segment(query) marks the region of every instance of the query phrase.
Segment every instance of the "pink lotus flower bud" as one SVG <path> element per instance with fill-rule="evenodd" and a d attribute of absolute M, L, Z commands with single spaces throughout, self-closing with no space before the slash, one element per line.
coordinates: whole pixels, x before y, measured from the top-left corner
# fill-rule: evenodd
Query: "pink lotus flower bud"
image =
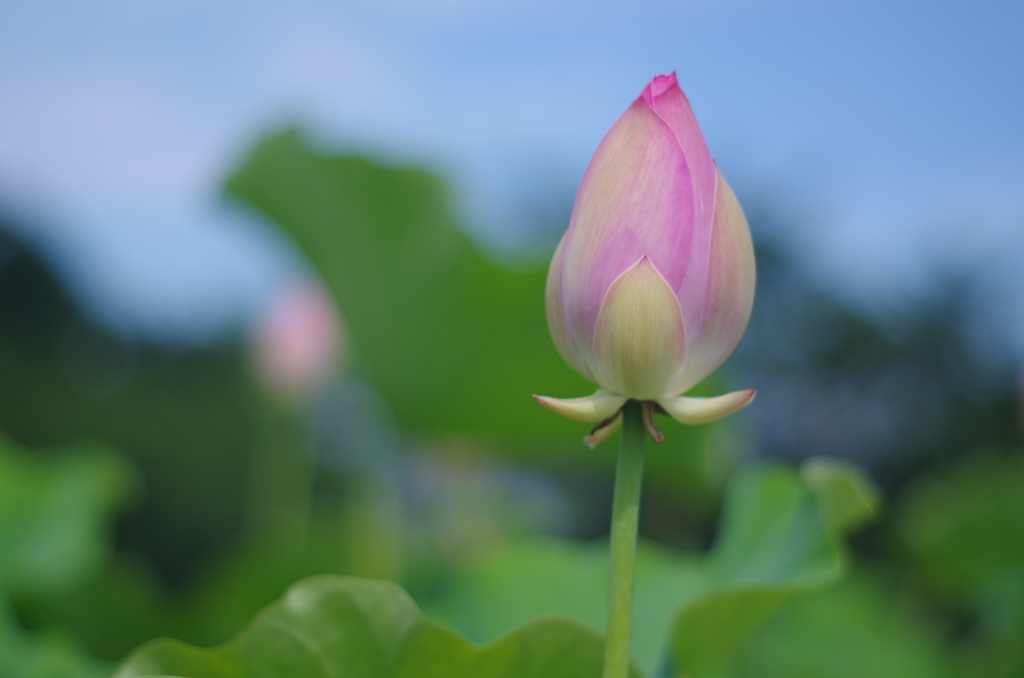
<path fill-rule="evenodd" d="M 301 400 L 317 391 L 332 374 L 340 358 L 343 347 L 341 325 L 332 299 L 323 287 L 308 281 L 290 285 L 274 299 L 256 327 L 252 349 L 255 372 L 261 383 L 271 392 L 288 400 Z"/>
<path fill-rule="evenodd" d="M 752 390 L 709 399 L 678 397 L 716 370 L 736 348 L 751 314 L 755 282 L 755 262 L 749 229 L 737 200 L 712 159 L 694 114 L 674 75 L 656 77 L 605 136 L 584 174 L 567 231 L 553 258 L 548 277 L 546 301 L 549 328 L 560 354 L 574 370 L 604 388 L 588 398 L 568 400 L 538 397 L 541 402 L 557 412 L 583 421 L 600 421 L 613 416 L 627 399 L 656 402 L 663 410 L 685 423 L 700 423 L 721 417 L 751 402 Z"/>

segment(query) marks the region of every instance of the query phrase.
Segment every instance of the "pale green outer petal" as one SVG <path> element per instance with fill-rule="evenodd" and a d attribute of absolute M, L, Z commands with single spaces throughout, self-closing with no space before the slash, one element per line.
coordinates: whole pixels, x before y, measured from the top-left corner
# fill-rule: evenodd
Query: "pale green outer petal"
<path fill-rule="evenodd" d="M 584 442 L 592 449 L 596 448 L 599 444 L 605 440 L 622 426 L 623 416 L 620 412 L 612 422 L 589 435 L 584 437 Z"/>
<path fill-rule="evenodd" d="M 718 173 L 712 239 L 709 254 L 707 286 L 704 295 L 704 317 L 701 331 L 696 335 L 687 335 L 687 363 L 676 384 L 673 394 L 684 393 L 720 367 L 736 348 L 746 329 L 752 309 L 755 291 L 756 271 L 753 246 L 748 225 L 739 203 L 725 179 Z"/>
<path fill-rule="evenodd" d="M 594 382 L 593 377 L 587 369 L 580 351 L 581 347 L 574 339 L 567 326 L 565 317 L 562 282 L 563 261 L 566 237 L 562 238 L 552 259 L 547 278 L 545 300 L 547 320 L 550 333 L 557 350 L 565 362 L 578 373 Z M 584 348 L 589 353 L 589 345 Z"/>
<path fill-rule="evenodd" d="M 582 422 L 601 422 L 619 411 L 626 401 L 626 397 L 613 394 L 603 389 L 598 389 L 594 394 L 584 397 L 569 399 L 561 399 L 537 395 L 533 396 L 536 400 L 549 409 L 565 417 Z"/>
<path fill-rule="evenodd" d="M 656 401 L 670 416 L 684 424 L 704 424 L 722 418 L 748 405 L 754 399 L 755 390 L 744 390 L 709 398 L 687 397 L 682 396 L 661 398 Z"/>
<path fill-rule="evenodd" d="M 643 257 L 614 280 L 603 300 L 597 320 L 594 341 L 595 364 L 591 366 L 598 383 L 613 393 L 641 400 L 648 400 L 679 393 L 673 390 L 675 378 L 685 363 L 685 344 L 681 313 L 676 296 L 654 264 L 647 257 Z"/>

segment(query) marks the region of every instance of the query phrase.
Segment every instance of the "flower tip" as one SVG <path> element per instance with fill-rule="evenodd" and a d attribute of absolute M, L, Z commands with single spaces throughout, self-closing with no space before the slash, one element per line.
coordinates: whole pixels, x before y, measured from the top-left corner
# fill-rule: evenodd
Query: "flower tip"
<path fill-rule="evenodd" d="M 533 394 L 532 398 L 546 408 L 560 414 L 558 404 L 558 399 L 553 398 L 546 396 Z"/>
<path fill-rule="evenodd" d="M 649 106 L 653 107 L 655 98 L 663 94 L 671 88 L 674 87 L 678 88 L 678 82 L 676 72 L 672 71 L 669 75 L 659 75 L 652 79 L 652 80 L 643 91 L 642 96 Z"/>

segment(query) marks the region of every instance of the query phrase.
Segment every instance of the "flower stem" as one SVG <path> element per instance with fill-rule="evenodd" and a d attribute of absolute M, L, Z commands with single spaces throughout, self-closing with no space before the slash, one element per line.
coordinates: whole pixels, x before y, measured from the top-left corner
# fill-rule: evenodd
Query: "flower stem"
<path fill-rule="evenodd" d="M 640 402 L 631 400 L 623 408 L 623 425 L 615 481 L 610 544 L 611 550 L 606 647 L 603 678 L 626 678 L 629 671 L 630 644 L 632 620 L 632 605 L 637 534 L 646 431 L 642 416 Z"/>

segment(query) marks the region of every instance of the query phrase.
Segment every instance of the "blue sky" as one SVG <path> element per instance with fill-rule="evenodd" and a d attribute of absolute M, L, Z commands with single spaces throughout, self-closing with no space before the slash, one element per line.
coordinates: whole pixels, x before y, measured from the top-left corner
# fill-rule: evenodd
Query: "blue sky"
<path fill-rule="evenodd" d="M 489 242 L 514 242 L 524 203 L 571 195 L 599 139 L 653 75 L 676 69 L 720 166 L 742 200 L 768 199 L 801 217 L 800 245 L 816 264 L 823 282 L 858 296 L 912 292 L 927 284 L 924 263 L 937 259 L 971 267 L 1014 258 L 1024 265 L 1024 2 L 812 2 L 797 0 L 697 0 L 690 2 L 576 2 L 436 0 L 254 2 L 9 0 L 0 7 L 0 200 L 39 217 L 34 226 L 93 309 L 127 330 L 198 337 L 244 318 L 300 266 L 271 233 L 220 203 L 217 186 L 232 164 L 259 135 L 287 122 L 301 122 L 335 147 L 430 166 L 451 180 L 467 227 Z"/>

